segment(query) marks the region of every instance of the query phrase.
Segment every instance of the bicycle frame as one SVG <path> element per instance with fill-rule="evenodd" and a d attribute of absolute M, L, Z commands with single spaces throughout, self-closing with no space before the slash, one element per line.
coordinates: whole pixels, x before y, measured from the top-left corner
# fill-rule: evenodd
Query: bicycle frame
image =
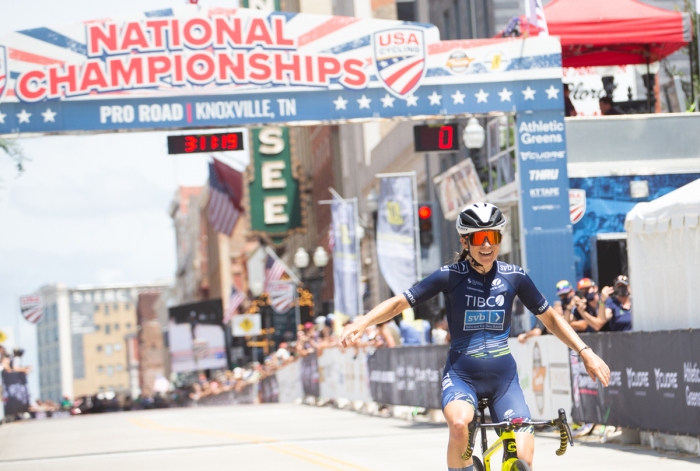
<path fill-rule="evenodd" d="M 504 448 L 504 453 L 501 468 L 502 471 L 511 471 L 512 463 L 518 459 L 517 454 L 517 448 L 515 442 L 515 435 L 513 431 L 503 431 L 500 436 L 482 455 L 484 466 L 486 471 L 491 471 L 491 458 L 499 449 Z"/>

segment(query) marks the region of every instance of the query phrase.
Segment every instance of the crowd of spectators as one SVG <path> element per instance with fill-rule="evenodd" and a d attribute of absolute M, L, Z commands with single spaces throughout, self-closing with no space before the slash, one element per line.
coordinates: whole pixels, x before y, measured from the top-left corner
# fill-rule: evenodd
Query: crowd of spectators
<path fill-rule="evenodd" d="M 612 286 L 606 286 L 599 290 L 595 282 L 589 278 L 582 278 L 577 282 L 576 289 L 566 280 L 559 281 L 556 285 L 557 294 L 560 300 L 554 303 L 553 307 L 569 324 L 578 333 L 613 332 L 629 331 L 632 327 L 632 304 L 630 284 L 628 277 L 624 275 L 620 275 L 615 278 Z M 547 333 L 546 329 L 542 323 L 538 320 L 536 325 L 530 330 L 517 336 L 522 344 L 529 338 Z"/>
<path fill-rule="evenodd" d="M 11 351 L 7 349 L 2 345 L 0 345 L 0 371 L 29 373 L 32 370 L 31 366 L 22 366 L 22 360 L 24 350 L 20 348 L 16 348 Z"/>

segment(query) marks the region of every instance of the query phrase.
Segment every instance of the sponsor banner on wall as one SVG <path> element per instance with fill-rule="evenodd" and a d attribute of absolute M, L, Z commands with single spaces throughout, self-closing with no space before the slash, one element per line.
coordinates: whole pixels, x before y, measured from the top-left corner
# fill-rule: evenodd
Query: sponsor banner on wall
<path fill-rule="evenodd" d="M 257 400 L 256 392 L 257 388 L 257 384 L 253 385 L 247 385 L 240 389 L 241 390 L 236 389 L 204 397 L 195 402 L 197 406 L 218 406 L 240 404 L 254 404 Z"/>
<path fill-rule="evenodd" d="M 225 368 L 227 364 L 225 333 L 223 323 L 222 304 L 220 299 L 199 302 L 169 308 L 169 328 L 168 332 L 172 372 L 178 372 L 197 371 L 206 369 Z"/>
<path fill-rule="evenodd" d="M 572 226 L 570 216 L 569 183 L 567 173 L 567 154 L 564 115 L 561 110 L 518 114 L 518 167 L 521 198 L 522 225 L 525 251 L 524 263 L 526 270 L 537 286 L 547 299 L 556 299 L 555 284 L 562 279 L 574 280 L 574 274 Z"/>
<path fill-rule="evenodd" d="M 521 387 L 530 410 L 531 418 L 538 420 L 549 420 L 557 417 L 558 409 L 563 408 L 569 415 L 572 407 L 569 361 L 569 349 L 562 342 L 552 335 L 545 335 L 526 340 L 526 344 L 522 344 L 515 338 L 509 338 L 509 345 L 511 352 L 517 363 L 518 373 Z"/>
<path fill-rule="evenodd" d="M 258 384 L 258 397 L 259 403 L 275 403 L 279 402 L 279 387 L 277 379 L 275 374 L 262 379 Z"/>
<path fill-rule="evenodd" d="M 20 372 L 10 372 L 2 371 L 2 393 L 4 405 L 4 415 L 15 415 L 29 411 L 30 396 L 27 381 L 26 373 Z"/>
<path fill-rule="evenodd" d="M 380 193 L 376 233 L 377 254 L 380 271 L 393 293 L 398 294 L 413 286 L 417 280 L 416 237 L 414 197 L 413 191 L 414 179 L 410 176 L 380 178 Z"/>
<path fill-rule="evenodd" d="M 334 290 L 334 312 L 350 317 L 362 314 L 360 304 L 361 300 L 359 294 L 359 259 L 356 220 L 356 200 L 346 201 L 335 197 L 331 209 L 333 236 L 333 268 Z"/>
<path fill-rule="evenodd" d="M 606 388 L 590 379 L 579 357 L 575 355 L 570 356 L 573 400 L 573 419 L 579 422 L 591 422 L 632 428 L 649 431 L 700 436 L 700 332 L 688 330 L 632 333 L 604 333 L 581 335 L 582 339 L 607 363 L 611 371 L 610 385 Z"/>
<path fill-rule="evenodd" d="M 283 403 L 291 403 L 296 401 L 296 400 L 304 397 L 304 392 L 301 379 L 301 361 L 294 361 L 277 370 L 275 374 L 277 378 L 279 393 L 278 402 Z"/>
<path fill-rule="evenodd" d="M 366 352 L 362 351 L 355 352 L 354 349 L 345 350 L 337 349 L 325 349 L 318 358 L 319 386 L 320 398 L 341 398 L 353 401 L 372 402 L 372 397 L 369 386 L 369 372 L 367 362 L 368 356 Z"/>
<path fill-rule="evenodd" d="M 555 91 L 561 91 L 561 43 L 555 37 L 477 41 L 440 41 L 438 28 L 430 24 L 243 9 L 184 5 L 121 19 L 102 19 L 67 25 L 16 31 L 0 38 L 0 134 L 39 132 L 114 131 L 128 129 L 156 129 L 387 118 L 398 116 L 430 116 L 550 108 Z"/>
<path fill-rule="evenodd" d="M 444 346 L 430 346 L 426 347 L 406 347 L 390 349 L 380 349 L 368 358 L 369 377 L 371 394 L 374 401 L 380 403 L 398 405 L 404 405 L 434 409 L 441 409 L 441 383 L 443 370 L 447 359 L 448 347 Z"/>
<path fill-rule="evenodd" d="M 319 375 L 317 357 L 316 353 L 312 353 L 302 358 L 301 363 L 301 379 L 303 392 L 305 396 L 319 397 L 320 394 L 319 389 Z"/>

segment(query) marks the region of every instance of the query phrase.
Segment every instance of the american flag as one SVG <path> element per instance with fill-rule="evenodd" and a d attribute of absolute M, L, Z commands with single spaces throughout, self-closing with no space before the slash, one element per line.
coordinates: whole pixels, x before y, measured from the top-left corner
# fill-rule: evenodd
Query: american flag
<path fill-rule="evenodd" d="M 265 276 L 264 291 L 268 292 L 270 283 L 276 281 L 280 280 L 282 276 L 286 271 L 286 267 L 284 263 L 279 259 L 268 255 L 266 260 L 265 267 Z"/>
<path fill-rule="evenodd" d="M 227 188 L 220 180 L 214 164 L 209 163 L 209 177 L 210 195 L 208 215 L 210 222 L 215 231 L 228 235 L 231 234 L 240 215 L 240 209 L 236 207 L 234 200 L 227 190 Z"/>
<path fill-rule="evenodd" d="M 296 286 L 295 284 L 289 281 L 274 281 L 269 283 L 268 290 L 270 298 L 270 304 L 276 312 L 281 314 L 288 312 L 294 304 L 294 293 Z"/>
<path fill-rule="evenodd" d="M 243 293 L 239 291 L 234 287 L 231 288 L 231 293 L 226 310 L 223 317 L 223 323 L 224 325 L 228 324 L 234 315 L 236 311 L 242 302 L 247 299 L 247 296 Z"/>
<path fill-rule="evenodd" d="M 43 318 L 44 310 L 42 297 L 36 293 L 32 295 L 22 296 L 20 299 L 20 306 L 21 312 L 24 318 L 31 323 L 36 324 Z"/>
<path fill-rule="evenodd" d="M 526 18 L 528 23 L 536 27 L 539 32 L 539 35 L 548 36 L 548 28 L 541 0 L 526 0 Z"/>

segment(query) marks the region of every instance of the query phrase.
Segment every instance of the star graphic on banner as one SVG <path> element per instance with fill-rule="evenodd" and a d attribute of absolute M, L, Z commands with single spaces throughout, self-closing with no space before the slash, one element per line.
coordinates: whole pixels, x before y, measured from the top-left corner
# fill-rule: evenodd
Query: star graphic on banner
<path fill-rule="evenodd" d="M 29 119 L 31 115 L 31 113 L 27 113 L 25 109 L 22 109 L 21 113 L 16 114 L 19 120 L 19 123 L 30 123 Z"/>
<path fill-rule="evenodd" d="M 406 100 L 407 106 L 417 106 L 417 101 L 419 97 L 415 95 L 411 94 L 412 95 L 406 96 Z"/>
<path fill-rule="evenodd" d="M 386 67 L 388 64 L 389 63 L 385 60 L 382 60 L 380 63 L 380 64 L 382 67 Z"/>
<path fill-rule="evenodd" d="M 336 110 L 344 109 L 345 111 L 347 103 L 349 102 L 341 97 L 343 96 L 339 96 L 338 99 L 333 101 L 336 107 Z"/>
<path fill-rule="evenodd" d="M 387 93 L 384 97 L 379 100 L 382 101 L 383 105 L 384 108 L 389 107 L 393 107 L 393 104 L 395 100 L 396 99 Z"/>
<path fill-rule="evenodd" d="M 370 107 L 370 103 L 372 100 L 368 98 L 363 94 L 361 98 L 356 100 L 358 102 L 360 110 L 361 109 L 369 109 Z"/>
<path fill-rule="evenodd" d="M 54 119 L 57 114 L 58 113 L 54 112 L 49 108 L 47 108 L 46 112 L 40 114 L 43 116 L 44 120 L 45 123 L 50 121 L 55 123 L 55 119 Z"/>
<path fill-rule="evenodd" d="M 442 96 L 437 94 L 434 90 L 432 94 L 427 97 L 430 101 L 430 105 L 440 105 Z"/>
<path fill-rule="evenodd" d="M 2 113 L 1 111 L 0 113 L 0 123 L 4 124 L 5 123 L 4 119 L 7 115 Z"/>
<path fill-rule="evenodd" d="M 489 95 L 489 93 L 484 92 L 481 88 L 478 93 L 474 94 L 477 99 L 477 103 L 487 103 L 487 99 Z"/>
<path fill-rule="evenodd" d="M 544 91 L 547 93 L 548 99 L 554 99 L 558 98 L 559 89 L 554 87 L 553 85 L 550 85 L 550 87 Z"/>
<path fill-rule="evenodd" d="M 453 99 L 453 104 L 455 104 L 459 103 L 464 104 L 464 98 L 467 96 L 463 94 L 458 90 L 451 96 Z"/>
<path fill-rule="evenodd" d="M 502 91 L 497 93 L 500 96 L 501 102 L 507 101 L 511 102 L 511 97 L 513 92 L 509 91 L 504 87 Z"/>
<path fill-rule="evenodd" d="M 534 100 L 534 98 L 536 91 L 530 88 L 532 87 L 528 86 L 527 89 L 522 91 L 522 92 L 524 96 L 524 100 Z"/>

